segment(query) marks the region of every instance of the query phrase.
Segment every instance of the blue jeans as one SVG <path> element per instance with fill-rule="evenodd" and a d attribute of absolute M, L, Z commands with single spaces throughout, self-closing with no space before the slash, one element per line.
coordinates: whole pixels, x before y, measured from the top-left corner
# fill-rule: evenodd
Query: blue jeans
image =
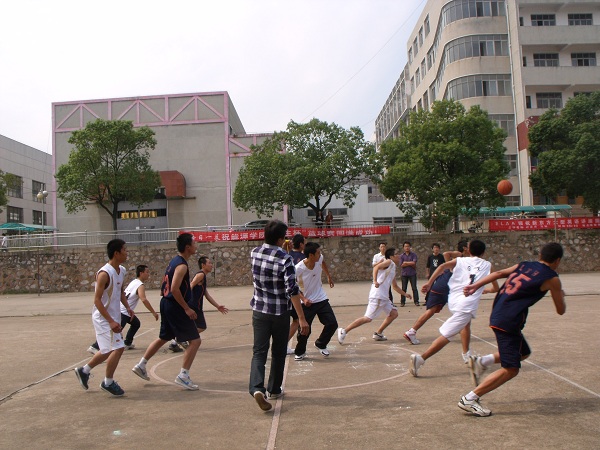
<path fill-rule="evenodd" d="M 272 340 L 270 373 L 267 388 L 268 392 L 276 394 L 281 392 L 282 385 L 287 354 L 287 345 L 290 326 L 290 314 L 287 312 L 281 315 L 274 315 L 253 311 L 252 319 L 252 323 L 254 335 L 253 354 L 251 365 L 249 385 L 249 392 L 252 396 L 257 390 L 265 394 L 265 388 L 264 384 L 265 376 L 265 367 L 271 339 Z"/>

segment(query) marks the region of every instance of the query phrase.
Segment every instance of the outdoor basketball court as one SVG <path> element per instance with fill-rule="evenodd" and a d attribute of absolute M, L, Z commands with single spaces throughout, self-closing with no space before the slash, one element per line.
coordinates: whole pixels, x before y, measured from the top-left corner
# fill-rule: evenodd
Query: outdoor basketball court
<path fill-rule="evenodd" d="M 115 376 L 127 395 L 118 399 L 98 389 L 104 375 L 104 367 L 95 368 L 88 392 L 81 389 L 72 369 L 90 359 L 86 349 L 94 339 L 90 318 L 92 294 L 45 294 L 38 296 L 4 296 L 0 298 L 0 418 L 0 448 L 246 448 L 250 449 L 383 448 L 598 448 L 600 437 L 600 332 L 597 325 L 600 314 L 600 275 L 594 274 L 562 275 L 568 302 L 566 315 L 558 317 L 549 298 L 545 298 L 531 310 L 525 334 L 534 353 L 517 378 L 481 399 L 494 415 L 482 419 L 466 414 L 455 405 L 461 396 L 472 389 L 467 367 L 462 363 L 460 342 L 453 342 L 423 365 L 418 379 L 408 373 L 409 354 L 414 351 L 423 352 L 436 336 L 441 320 L 432 319 L 418 334 L 421 344 L 413 347 L 401 335 L 425 309 L 408 306 L 399 309 L 399 317 L 386 331 L 389 341 L 377 343 L 370 338 L 376 326 L 366 325 L 350 332 L 343 347 L 334 338 L 330 345 L 331 356 L 326 360 L 313 348 L 314 336 L 309 340 L 309 357 L 299 363 L 288 357 L 284 398 L 275 402 L 273 410 L 264 414 L 247 391 L 252 339 L 251 315 L 248 304 L 252 288 L 212 288 L 212 296 L 232 310 L 226 317 L 207 307 L 208 330 L 203 335 L 203 343 L 190 374 L 201 390 L 187 392 L 172 382 L 179 370 L 183 354 L 159 353 L 147 364 L 151 381 L 146 383 L 130 371 L 148 345 L 158 334 L 158 325 L 148 313 L 139 314 L 143 325 L 135 339 L 136 349 L 125 352 Z M 333 289 L 326 288 L 340 324 L 344 326 L 364 313 L 369 285 L 365 283 L 341 283 Z M 493 297 L 485 295 L 473 327 L 472 349 L 484 355 L 495 350 L 494 336 L 487 324 Z M 158 306 L 158 294 L 153 290 L 148 298 Z M 315 320 L 313 333 L 318 335 L 322 326 Z M 444 310 L 438 318 L 444 320 L 449 314 Z"/>

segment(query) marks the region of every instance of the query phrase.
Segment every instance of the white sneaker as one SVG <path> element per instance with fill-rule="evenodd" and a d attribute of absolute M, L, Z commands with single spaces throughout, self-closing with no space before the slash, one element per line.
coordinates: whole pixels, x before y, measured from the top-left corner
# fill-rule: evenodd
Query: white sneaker
<path fill-rule="evenodd" d="M 376 341 L 387 341 L 387 337 L 385 335 L 375 332 L 374 331 L 372 338 Z"/>
<path fill-rule="evenodd" d="M 99 350 L 92 346 L 89 346 L 87 350 L 87 352 L 92 353 L 90 354 L 95 355 Z"/>
<path fill-rule="evenodd" d="M 345 329 L 341 328 L 339 328 L 338 331 L 338 336 L 337 336 L 339 344 L 342 345 L 343 345 L 344 341 L 345 338 L 347 333 L 346 333 Z"/>
<path fill-rule="evenodd" d="M 410 333 L 408 330 L 405 334 L 404 332 L 404 338 L 408 340 L 412 345 L 416 345 L 420 344 L 420 342 L 416 337 L 416 333 Z"/>
<path fill-rule="evenodd" d="M 462 353 L 462 357 L 465 364 L 469 364 L 469 362 L 471 355 L 471 351 L 469 350 L 468 349 L 467 353 Z"/>
<path fill-rule="evenodd" d="M 136 348 L 135 345 L 136 344 L 133 344 L 129 345 L 125 345 L 125 349 L 128 350 L 132 350 Z"/>
<path fill-rule="evenodd" d="M 283 397 L 284 393 L 284 389 L 282 388 L 281 387 L 281 392 L 277 394 L 272 394 L 274 393 L 267 392 L 266 396 L 268 400 L 274 400 Z"/>
<path fill-rule="evenodd" d="M 294 353 L 294 349 L 293 349 L 290 347 L 288 347 L 287 350 L 287 355 L 295 354 Z"/>
<path fill-rule="evenodd" d="M 321 355 L 325 357 L 329 357 L 330 355 L 330 353 L 327 349 L 327 348 L 322 349 L 318 347 L 317 346 L 315 342 L 315 346 L 321 354 Z"/>
<path fill-rule="evenodd" d="M 268 402 L 265 395 L 260 391 L 255 391 L 253 395 L 253 396 L 260 408 L 264 411 L 268 411 L 272 408 L 272 404 Z"/>
<path fill-rule="evenodd" d="M 150 378 L 147 374 L 147 373 L 146 369 L 143 368 L 138 365 L 136 365 L 132 368 L 132 372 L 134 373 L 141 378 L 147 381 L 151 380 L 150 379 Z"/>
<path fill-rule="evenodd" d="M 417 377 L 419 369 L 425 362 L 421 355 L 415 354 L 411 354 L 410 359 L 410 368 L 409 370 L 411 374 L 415 377 Z"/>
<path fill-rule="evenodd" d="M 478 386 L 482 375 L 487 369 L 487 367 L 483 365 L 481 361 L 483 359 L 479 356 L 470 356 L 468 363 L 472 380 L 476 388 Z"/>
<path fill-rule="evenodd" d="M 458 403 L 458 407 L 477 416 L 484 417 L 490 416 L 492 414 L 491 410 L 487 409 L 480 404 L 479 400 L 475 400 L 469 401 L 463 395 Z"/>
<path fill-rule="evenodd" d="M 306 355 L 306 353 L 299 355 L 295 355 L 294 358 L 295 361 L 300 361 L 305 359 Z"/>
<path fill-rule="evenodd" d="M 175 383 L 189 390 L 197 390 L 199 389 L 198 385 L 194 384 L 188 375 L 188 377 L 183 377 L 179 374 L 175 380 Z"/>

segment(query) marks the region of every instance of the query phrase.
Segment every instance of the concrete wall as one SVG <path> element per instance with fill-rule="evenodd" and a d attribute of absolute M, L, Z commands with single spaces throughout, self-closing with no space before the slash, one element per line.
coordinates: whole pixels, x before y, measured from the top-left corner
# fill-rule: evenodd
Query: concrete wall
<path fill-rule="evenodd" d="M 95 272 L 104 264 L 106 257 L 104 248 L 76 248 L 72 250 L 58 250 L 54 252 L 12 252 L 0 254 L 0 294 L 38 292 L 37 275 L 39 266 L 42 292 L 92 292 Z M 523 260 L 536 259 L 541 245 L 554 240 L 554 232 L 515 232 L 509 233 L 472 234 L 412 237 L 413 250 L 418 254 L 418 274 L 421 279 L 425 276 L 426 260 L 433 242 L 440 242 L 443 251 L 453 249 L 461 238 L 480 238 L 487 244 L 486 258 L 490 260 L 495 268 L 503 268 Z M 334 238 L 319 241 L 335 282 L 371 280 L 371 261 L 380 241 L 386 241 L 389 246 L 401 247 L 405 237 L 388 235 L 359 238 Z M 209 278 L 209 283 L 214 286 L 251 285 L 249 252 L 259 242 L 220 242 L 216 244 L 199 244 L 197 256 L 209 254 L 215 264 L 215 271 Z M 566 248 L 560 272 L 600 271 L 600 233 L 596 230 L 559 232 L 559 242 Z M 129 272 L 127 282 L 135 276 L 135 265 L 146 264 L 151 268 L 151 277 L 148 284 L 151 289 L 159 288 L 167 263 L 175 253 L 174 245 L 148 246 L 139 246 L 130 245 L 129 258 L 125 265 Z M 189 261 L 192 274 L 197 271 L 197 257 Z"/>

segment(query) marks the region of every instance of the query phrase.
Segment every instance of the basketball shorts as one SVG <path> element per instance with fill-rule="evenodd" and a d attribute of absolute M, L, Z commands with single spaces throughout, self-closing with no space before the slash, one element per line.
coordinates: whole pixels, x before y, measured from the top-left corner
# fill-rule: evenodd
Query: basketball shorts
<path fill-rule="evenodd" d="M 454 336 L 458 334 L 463 328 L 469 324 L 473 317 L 471 313 L 467 312 L 454 312 L 442 325 L 439 329 L 440 334 L 444 337 L 449 340 Z"/>
<path fill-rule="evenodd" d="M 382 313 L 389 315 L 392 310 L 397 310 L 396 306 L 388 298 L 384 299 L 380 299 L 370 298 L 364 316 L 369 318 L 373 320 L 379 316 Z"/>
<path fill-rule="evenodd" d="M 159 338 L 167 341 L 176 338 L 178 342 L 191 341 L 199 338 L 199 334 L 194 320 L 190 319 L 183 309 L 175 300 L 167 299 L 163 297 L 160 303 L 161 324 L 159 334 Z"/>
<path fill-rule="evenodd" d="M 522 333 L 516 334 L 507 333 L 503 331 L 493 328 L 498 345 L 501 367 L 506 368 L 520 368 L 522 358 L 531 354 L 531 350 Z"/>

